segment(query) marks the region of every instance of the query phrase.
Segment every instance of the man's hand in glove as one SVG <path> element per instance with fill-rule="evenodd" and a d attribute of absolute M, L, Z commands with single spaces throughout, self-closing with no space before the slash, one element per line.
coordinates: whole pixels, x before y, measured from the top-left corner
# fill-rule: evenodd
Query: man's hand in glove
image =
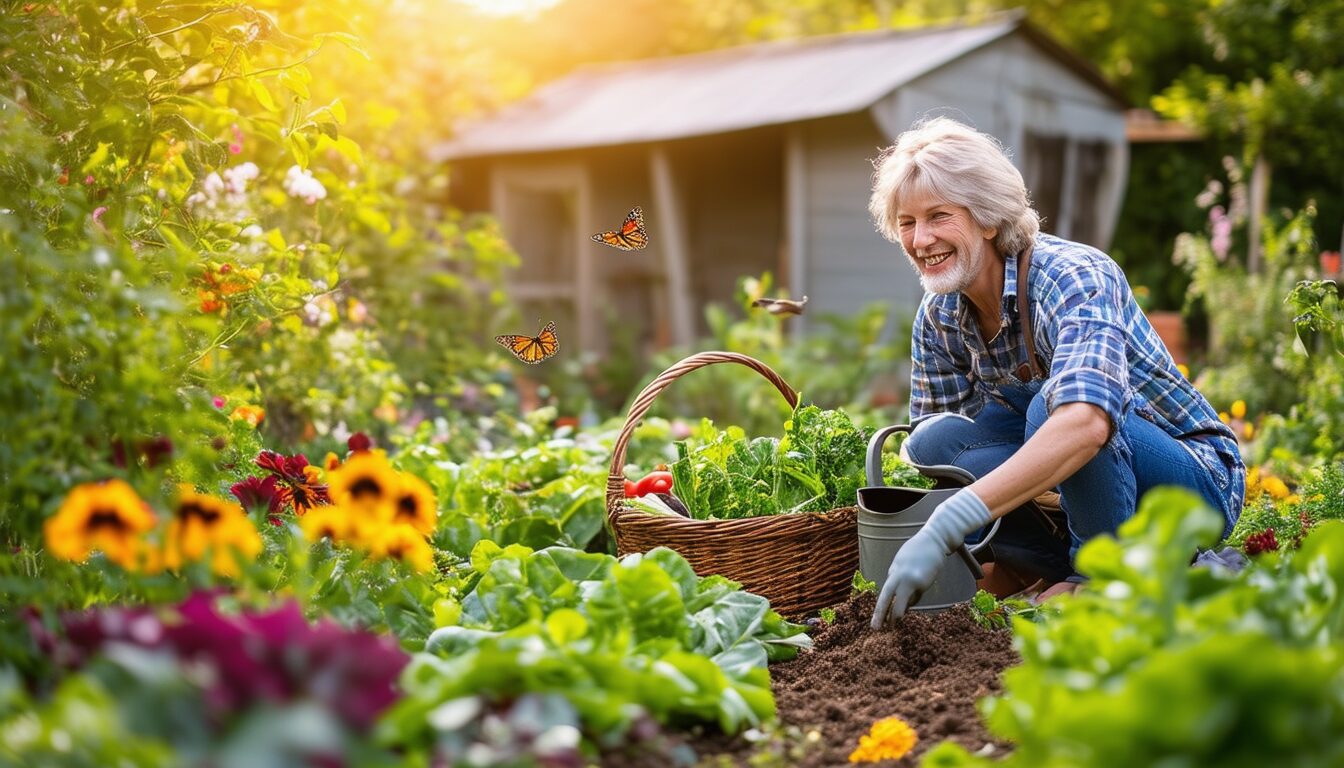
<path fill-rule="evenodd" d="M 991 520 L 990 511 L 979 497 L 966 487 L 939 504 L 924 526 L 899 549 L 894 558 L 879 596 L 871 624 L 874 629 L 880 628 L 888 617 L 897 618 L 903 616 L 910 603 L 917 600 L 920 594 L 932 584 L 947 555 L 964 542 L 966 535 L 988 524 Z"/>

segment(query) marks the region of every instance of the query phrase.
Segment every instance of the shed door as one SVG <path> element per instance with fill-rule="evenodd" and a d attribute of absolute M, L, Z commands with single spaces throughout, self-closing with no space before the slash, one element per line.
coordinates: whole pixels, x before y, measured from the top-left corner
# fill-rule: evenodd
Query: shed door
<path fill-rule="evenodd" d="M 519 265 L 506 280 L 506 290 L 520 308 L 525 331 L 530 324 L 555 321 L 576 350 L 581 336 L 577 311 L 583 295 L 581 260 L 578 251 L 582 181 L 579 173 L 567 170 L 551 172 L 526 170 L 517 172 L 501 171 L 494 180 L 495 203 L 505 237 L 518 255 Z"/>

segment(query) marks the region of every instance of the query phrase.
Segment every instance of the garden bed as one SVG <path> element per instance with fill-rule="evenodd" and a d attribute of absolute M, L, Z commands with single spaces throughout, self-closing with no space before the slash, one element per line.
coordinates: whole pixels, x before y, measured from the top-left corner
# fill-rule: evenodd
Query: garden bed
<path fill-rule="evenodd" d="M 869 626 L 876 596 L 866 592 L 837 607 L 835 621 L 815 633 L 815 649 L 792 661 L 771 666 L 772 685 L 783 730 L 767 742 L 750 743 L 746 739 L 707 734 L 691 739 L 689 745 L 701 758 L 700 766 L 746 765 L 754 752 L 776 752 L 787 764 L 810 768 L 847 765 L 849 756 L 877 719 L 899 716 L 917 732 L 919 741 L 905 758 L 876 763 L 885 766 L 916 766 L 923 752 L 949 738 L 972 750 L 1001 754 L 1008 746 L 992 738 L 983 725 L 975 704 L 979 698 L 1000 692 L 1000 673 L 1019 662 L 1008 631 L 988 631 L 974 622 L 968 610 L 959 608 L 933 615 L 912 613 L 892 627 L 875 633 Z M 637 754 L 608 755 L 603 766 L 683 766 L 688 752 L 665 743 Z M 820 738 L 806 738 L 814 730 Z"/>

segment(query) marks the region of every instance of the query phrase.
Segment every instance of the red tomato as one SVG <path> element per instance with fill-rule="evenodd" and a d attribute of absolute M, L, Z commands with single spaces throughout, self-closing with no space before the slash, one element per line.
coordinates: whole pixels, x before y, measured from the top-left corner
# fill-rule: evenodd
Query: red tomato
<path fill-rule="evenodd" d="M 635 491 L 636 485 L 633 481 L 626 479 L 624 481 L 624 496 L 627 498 L 634 497 L 638 495 Z"/>
<path fill-rule="evenodd" d="M 635 484 L 635 495 L 643 496 L 649 493 L 670 493 L 673 485 L 673 477 L 670 471 L 661 470 L 651 472 Z"/>

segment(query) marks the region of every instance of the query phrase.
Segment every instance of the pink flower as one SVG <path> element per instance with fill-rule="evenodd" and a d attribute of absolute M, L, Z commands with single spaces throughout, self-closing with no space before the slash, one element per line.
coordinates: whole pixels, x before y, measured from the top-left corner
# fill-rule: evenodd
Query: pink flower
<path fill-rule="evenodd" d="M 217 395 L 212 398 L 212 403 L 214 407 L 218 409 L 222 409 L 227 402 L 227 397 Z"/>
<path fill-rule="evenodd" d="M 229 144 L 228 151 L 232 154 L 236 155 L 242 153 L 242 144 L 238 142 L 234 142 Z"/>
<path fill-rule="evenodd" d="M 86 185 L 92 185 L 95 181 L 94 175 L 88 174 L 84 179 L 83 183 Z"/>
<path fill-rule="evenodd" d="M 1215 206 L 1209 211 L 1212 233 L 1210 247 L 1220 261 L 1226 260 L 1230 248 L 1233 224 L 1231 218 L 1227 216 L 1222 206 Z"/>
<path fill-rule="evenodd" d="M 101 228 L 103 227 L 102 219 L 108 210 L 108 206 L 100 206 L 95 208 L 92 214 L 91 218 L 94 224 Z"/>

